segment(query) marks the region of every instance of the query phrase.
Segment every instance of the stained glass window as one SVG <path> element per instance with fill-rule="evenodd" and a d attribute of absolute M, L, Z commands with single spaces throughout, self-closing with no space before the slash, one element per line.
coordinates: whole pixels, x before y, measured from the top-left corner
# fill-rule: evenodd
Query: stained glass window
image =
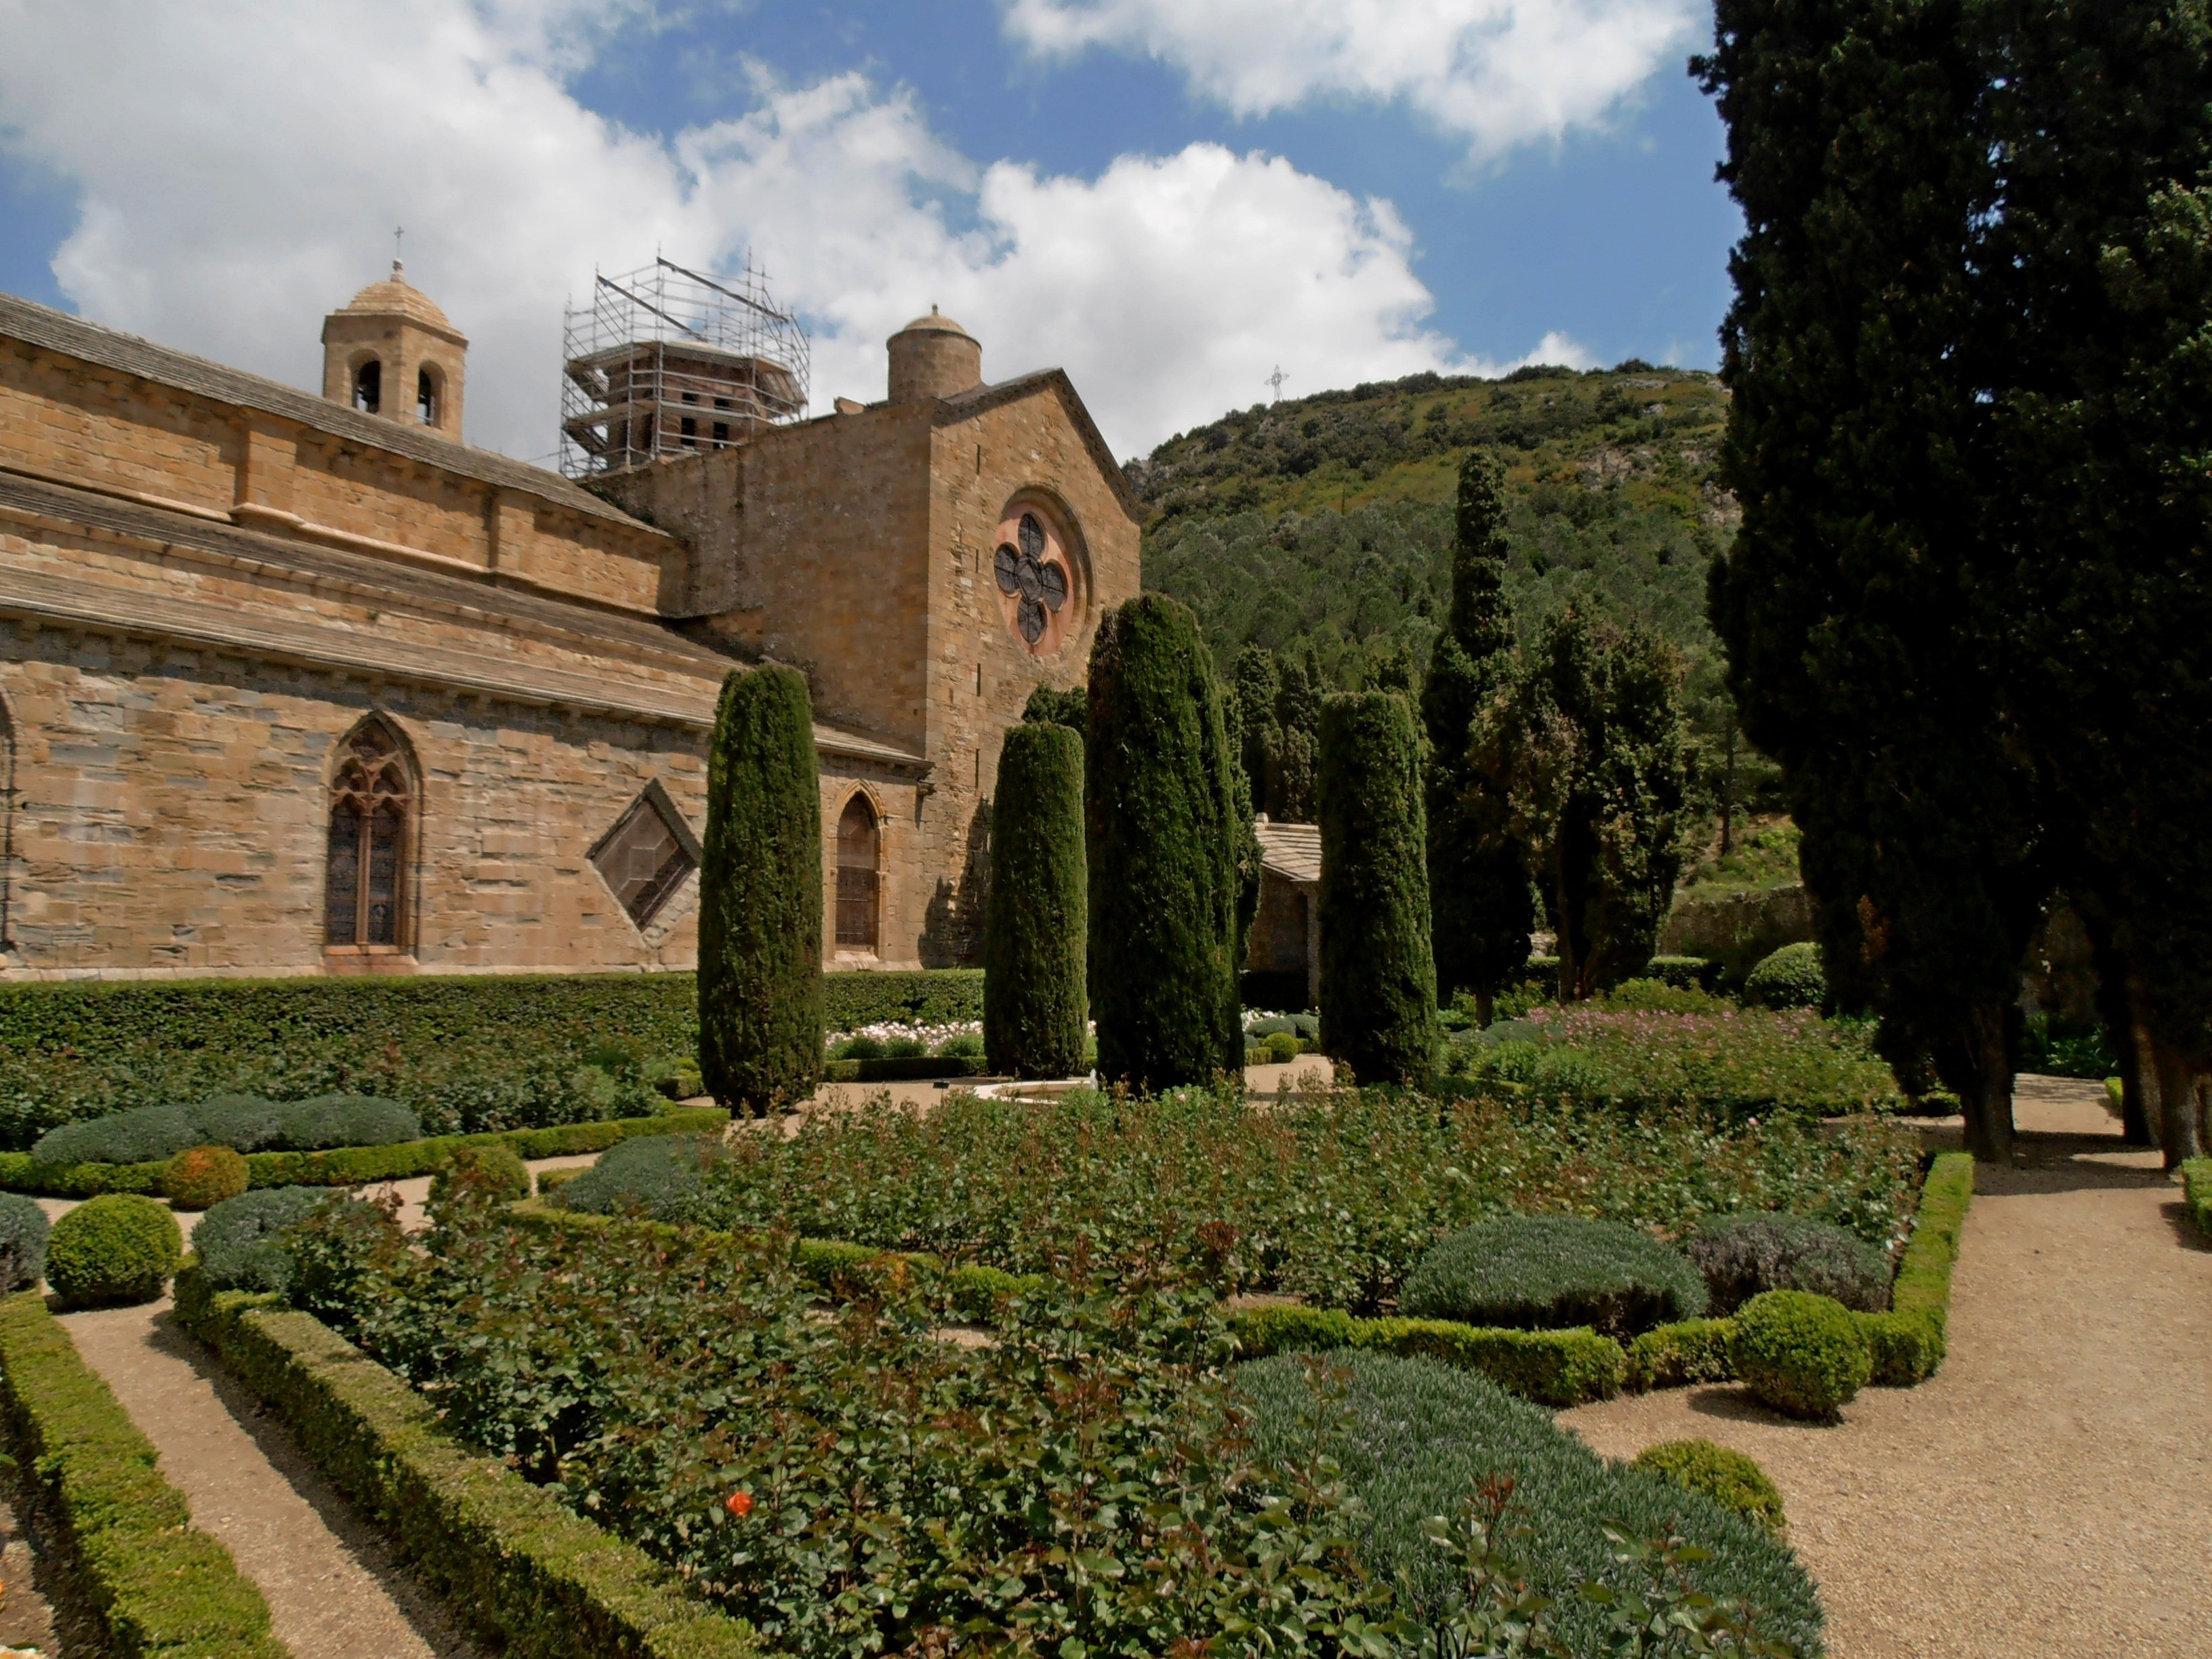
<path fill-rule="evenodd" d="M 343 758 L 333 782 L 326 848 L 325 940 L 331 945 L 398 948 L 405 943 L 405 890 L 410 825 L 415 813 L 411 776 L 399 735 L 380 719 L 372 719 L 356 728 L 342 744 Z"/>

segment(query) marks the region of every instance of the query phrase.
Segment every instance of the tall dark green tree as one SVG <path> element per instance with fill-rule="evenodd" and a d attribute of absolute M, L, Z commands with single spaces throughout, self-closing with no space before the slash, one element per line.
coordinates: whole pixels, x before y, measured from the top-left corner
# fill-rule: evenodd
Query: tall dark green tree
<path fill-rule="evenodd" d="M 1276 739 L 1267 763 L 1269 788 L 1263 809 L 1279 822 L 1312 823 L 1316 811 L 1316 777 L 1319 721 L 1322 694 L 1308 653 L 1293 653 L 1281 661 L 1281 688 L 1277 704 Z"/>
<path fill-rule="evenodd" d="M 1243 1054 L 1239 994 L 1239 851 L 1249 819 L 1240 823 L 1237 769 L 1221 688 L 1192 612 L 1164 596 L 1145 594 L 1109 611 L 1099 624 L 1090 666 L 1085 808 L 1090 882 L 1090 985 L 1102 1076 L 1150 1091 L 1239 1073 Z"/>
<path fill-rule="evenodd" d="M 1066 689 L 1041 685 L 1034 689 L 1025 702 L 1022 718 L 1024 722 L 1059 724 L 1073 730 L 1080 737 L 1084 733 L 1087 721 L 1088 693 L 1082 686 Z"/>
<path fill-rule="evenodd" d="M 1431 952 L 1421 746 L 1407 699 L 1395 691 L 1334 694 L 1325 700 L 1322 716 L 1319 779 L 1322 872 L 1319 908 L 1321 1036 L 1324 1049 L 1364 1083 L 1416 1084 L 1432 1072 L 1437 1037 L 1435 971 Z"/>
<path fill-rule="evenodd" d="M 2130 1112 L 2177 1163 L 2212 1141 L 2205 1086 L 2212 1057 L 2212 848 L 2178 826 L 2204 823 L 2212 799 L 2212 588 L 2203 577 L 2212 547 L 2212 34 L 2201 0 L 1982 0 L 1994 206 L 1980 222 L 1981 338 L 1994 425 L 1989 503 L 2011 630 L 1996 659 L 2011 709 L 2037 761 L 2049 834 L 2063 850 L 2063 878 L 2102 939 L 2106 1008 L 2130 1066 Z"/>
<path fill-rule="evenodd" d="M 1989 387 L 1974 339 L 1973 235 L 1992 205 L 1984 65 L 1969 0 L 1890 0 L 1864 7 L 1809 0 L 1719 0 L 1714 52 L 1694 65 L 1729 130 L 1723 178 L 1747 228 L 1730 259 L 1736 294 L 1723 327 L 1723 376 L 1734 394 L 1721 468 L 1745 515 L 1733 550 L 1714 563 L 1711 608 L 1747 736 L 1783 767 L 1832 985 L 1881 1012 L 1884 1042 L 1901 1062 L 1925 1054 L 1965 1104 L 1970 1146 L 1984 1158 L 2008 1155 L 2018 965 L 2046 890 L 2031 772 L 2008 735 L 1990 660 L 2002 629 L 2001 595 L 1979 538 Z"/>
<path fill-rule="evenodd" d="M 984 1042 L 992 1071 L 1026 1078 L 1060 1078 L 1083 1073 L 1087 1019 L 1085 967 L 1087 940 L 1087 871 L 1083 834 L 1083 740 L 1073 729 L 1057 722 L 1024 722 L 1007 730 L 1001 750 L 994 800 L 991 884 L 985 934 Z"/>
<path fill-rule="evenodd" d="M 823 877 L 817 764 L 808 684 L 797 670 L 773 665 L 732 672 L 722 687 L 708 763 L 707 815 L 701 872 L 698 984 L 702 1068 L 708 1091 L 731 1110 L 763 1115 L 808 1097 L 820 1082 L 824 1038 L 821 975 Z"/>
<path fill-rule="evenodd" d="M 1279 758 L 1282 737 L 1277 707 L 1281 695 L 1282 669 L 1273 653 L 1259 644 L 1247 644 L 1237 654 L 1231 680 L 1231 707 L 1237 724 L 1240 761 L 1255 811 L 1273 813 L 1274 798 L 1271 789 L 1271 764 Z"/>
<path fill-rule="evenodd" d="M 1522 850 L 1511 838 L 1507 781 L 1477 769 L 1472 752 L 1472 731 L 1478 710 L 1511 678 L 1515 659 L 1512 621 L 1504 589 L 1507 548 L 1504 532 L 1503 471 L 1493 455 L 1471 451 L 1460 466 L 1450 605 L 1446 626 L 1433 651 L 1420 705 L 1430 749 L 1425 793 L 1432 941 L 1438 990 L 1443 996 L 1462 988 L 1473 990 L 1482 1024 L 1490 1024 L 1494 997 L 1527 962 L 1534 908 Z"/>
<path fill-rule="evenodd" d="M 1690 814 L 1686 742 L 1678 699 L 1681 668 L 1670 645 L 1643 625 L 1609 621 L 1586 599 L 1571 601 L 1546 619 L 1513 677 L 1479 712 L 1474 726 L 1473 764 L 1504 788 L 1511 829 L 1556 935 L 1561 999 L 1580 1000 L 1644 968 L 1672 898 Z"/>

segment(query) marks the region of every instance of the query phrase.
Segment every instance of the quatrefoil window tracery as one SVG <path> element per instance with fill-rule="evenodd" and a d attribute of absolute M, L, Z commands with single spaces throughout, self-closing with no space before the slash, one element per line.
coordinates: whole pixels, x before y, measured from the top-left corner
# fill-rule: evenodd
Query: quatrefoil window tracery
<path fill-rule="evenodd" d="M 994 564 L 997 584 L 1003 595 L 1017 599 L 1016 626 L 1025 644 L 1034 647 L 1044 635 L 1051 616 L 1061 611 L 1069 597 L 1066 573 L 1058 562 L 1048 558 L 1045 531 L 1034 514 L 1024 512 L 1019 518 L 1015 542 L 1002 542 L 996 550 Z"/>

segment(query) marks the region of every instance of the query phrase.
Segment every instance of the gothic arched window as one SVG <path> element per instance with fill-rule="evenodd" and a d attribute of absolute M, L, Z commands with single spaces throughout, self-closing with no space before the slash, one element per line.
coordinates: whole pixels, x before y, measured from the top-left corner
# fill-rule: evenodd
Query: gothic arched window
<path fill-rule="evenodd" d="M 841 950 L 877 951 L 878 939 L 878 832 L 873 805 L 865 793 L 855 793 L 840 817 L 837 832 L 836 945 Z"/>
<path fill-rule="evenodd" d="M 372 414 L 380 412 L 381 396 L 381 368 L 379 360 L 370 358 L 359 364 L 355 372 L 353 387 L 353 405 L 359 411 Z"/>
<path fill-rule="evenodd" d="M 12 874 L 15 854 L 13 833 L 16 789 L 15 769 L 16 747 L 13 722 L 4 698 L 0 698 L 0 950 L 12 949 Z"/>
<path fill-rule="evenodd" d="M 341 744 L 339 764 L 331 782 L 326 860 L 326 945 L 399 950 L 406 941 L 407 872 L 416 811 L 413 775 L 402 737 L 380 717 L 373 717 L 358 726 Z"/>

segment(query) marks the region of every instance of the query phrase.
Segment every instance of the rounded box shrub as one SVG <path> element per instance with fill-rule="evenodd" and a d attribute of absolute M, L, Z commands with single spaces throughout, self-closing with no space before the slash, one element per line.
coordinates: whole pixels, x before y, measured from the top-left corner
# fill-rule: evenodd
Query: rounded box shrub
<path fill-rule="evenodd" d="M 143 1302 L 157 1297 L 177 1267 L 181 1255 L 181 1237 L 175 1218 L 163 1204 L 141 1195 L 113 1194 L 96 1197 L 67 1213 L 54 1225 L 48 1245 L 46 1274 L 49 1285 L 66 1306 L 85 1306 Z"/>
<path fill-rule="evenodd" d="M 1780 1532 L 1785 1522 L 1780 1491 L 1753 1458 L 1704 1438 L 1665 1442 L 1647 1448 L 1633 1460 L 1630 1467 L 1662 1476 L 1686 1489 L 1702 1493 L 1726 1509 L 1750 1518 L 1771 1532 Z"/>
<path fill-rule="evenodd" d="M 450 1199 L 465 1182 L 495 1202 L 518 1200 L 531 1195 L 531 1179 L 527 1166 L 516 1151 L 503 1141 L 457 1147 L 446 1166 L 434 1176 L 428 1193 L 428 1201 L 434 1204 Z"/>
<path fill-rule="evenodd" d="M 1811 1218 L 1772 1213 L 1723 1216 L 1709 1221 L 1681 1247 L 1705 1279 L 1714 1314 L 1727 1315 L 1767 1290 L 1789 1289 L 1829 1297 L 1848 1308 L 1868 1312 L 1883 1311 L 1889 1306 L 1891 1271 L 1887 1255 L 1844 1230 Z"/>
<path fill-rule="evenodd" d="M 286 1187 L 252 1191 L 221 1202 L 208 1210 L 194 1230 L 193 1246 L 203 1272 L 212 1288 L 283 1293 L 289 1288 L 292 1262 L 277 1237 L 284 1230 L 341 1194 L 327 1188 Z"/>
<path fill-rule="evenodd" d="M 1785 1415 L 1818 1421 L 1835 1421 L 1841 1406 L 1851 1401 L 1871 1377 L 1872 1360 L 1868 1343 L 1851 1312 L 1830 1297 L 1798 1291 L 1779 1290 L 1765 1292 L 1747 1304 L 1735 1316 L 1729 1351 L 1738 1375 L 1758 1400 Z"/>
<path fill-rule="evenodd" d="M 13 1292 L 33 1286 L 44 1274 L 51 1227 L 44 1212 L 33 1199 L 18 1194 L 0 1193 L 0 1291 Z"/>
<path fill-rule="evenodd" d="M 1701 1316 L 1708 1307 L 1705 1282 L 1681 1252 L 1627 1224 L 1569 1216 L 1504 1217 L 1445 1237 L 1431 1249 L 1405 1281 L 1399 1308 L 1405 1316 L 1455 1320 L 1480 1325 L 1553 1329 L 1584 1325 L 1623 1340 L 1650 1327 Z"/>
<path fill-rule="evenodd" d="M 248 1170 L 243 1156 L 227 1146 L 198 1146 L 173 1156 L 163 1177 L 163 1189 L 175 1208 L 189 1211 L 203 1211 L 246 1193 L 249 1183 Z"/>
<path fill-rule="evenodd" d="M 1815 945 L 1808 940 L 1783 946 L 1756 963 L 1746 980 L 1742 997 L 1747 1003 L 1778 1010 L 1819 1007 L 1826 1001 L 1828 989 Z"/>

